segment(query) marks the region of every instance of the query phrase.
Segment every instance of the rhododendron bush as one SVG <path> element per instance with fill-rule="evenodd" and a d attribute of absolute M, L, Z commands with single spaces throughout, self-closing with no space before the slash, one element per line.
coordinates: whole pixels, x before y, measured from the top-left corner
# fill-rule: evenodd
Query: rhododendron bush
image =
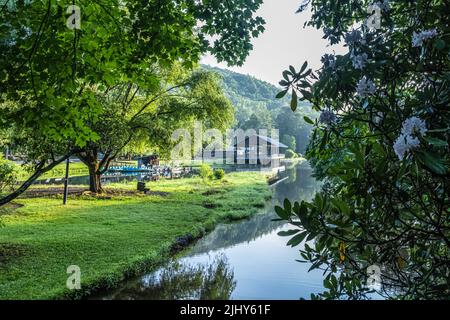
<path fill-rule="evenodd" d="M 376 297 L 418 299 L 450 298 L 450 177 L 449 164 L 450 108 L 449 104 L 450 58 L 450 5 L 448 1 L 427 1 L 395 0 L 375 2 L 356 0 L 310 0 L 303 4 L 299 11 L 309 7 L 312 11 L 312 17 L 308 24 L 324 31 L 325 37 L 331 44 L 343 43 L 349 51 L 344 55 L 327 54 L 322 58 L 323 66 L 318 70 L 311 70 L 305 62 L 300 69 L 291 67 L 283 73 L 283 79 L 280 83 L 284 88 L 279 97 L 291 92 L 293 98 L 291 106 L 295 112 L 299 100 L 308 100 L 322 115 L 316 120 L 304 119 L 316 127 L 307 153 L 318 177 L 325 181 L 323 191 L 311 202 L 296 203 L 294 199 L 286 200 L 283 207 L 275 208 L 281 219 L 289 221 L 295 228 L 280 234 L 291 237 L 288 244 L 294 246 L 307 242 L 300 251 L 303 260 L 312 263 L 312 268 L 320 268 L 324 270 L 326 292 L 313 298 L 372 298 Z"/>

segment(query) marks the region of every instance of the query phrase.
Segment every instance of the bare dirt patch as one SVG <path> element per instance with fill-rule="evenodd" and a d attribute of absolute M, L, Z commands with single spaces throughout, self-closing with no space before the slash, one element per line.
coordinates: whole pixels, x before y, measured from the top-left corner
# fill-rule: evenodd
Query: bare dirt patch
<path fill-rule="evenodd" d="M 138 195 L 143 196 L 166 196 L 170 194 L 166 192 L 154 191 L 149 191 L 146 193 L 136 191 L 138 190 L 122 189 L 105 189 L 105 192 L 103 194 L 99 194 L 91 193 L 88 189 L 79 187 L 69 187 L 68 195 L 75 196 L 90 196 L 95 197 L 101 199 L 111 199 L 116 196 L 134 196 Z M 49 196 L 62 196 L 64 191 L 63 187 L 51 187 L 47 188 L 33 188 L 26 191 L 21 197 L 24 198 L 51 197 Z"/>
<path fill-rule="evenodd" d="M 63 187 L 49 187 L 47 188 L 33 188 L 29 189 L 22 194 L 20 198 L 33 198 L 51 196 L 59 195 L 63 195 L 64 190 Z M 82 192 L 88 191 L 86 188 L 74 187 L 70 187 L 68 191 L 69 195 L 80 195 L 84 193 Z"/>

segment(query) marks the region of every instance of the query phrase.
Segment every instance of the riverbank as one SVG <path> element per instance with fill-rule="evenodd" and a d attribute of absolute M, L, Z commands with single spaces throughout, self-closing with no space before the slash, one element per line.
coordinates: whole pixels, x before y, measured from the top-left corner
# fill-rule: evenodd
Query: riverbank
<path fill-rule="evenodd" d="M 131 195 L 127 192 L 116 192 L 111 198 L 98 198 L 85 195 L 70 196 L 68 206 L 62 206 L 60 196 L 16 200 L 14 207 L 1 214 L 2 226 L 0 230 L 0 299 L 34 299 L 81 298 L 103 288 L 112 287 L 125 278 L 151 270 L 169 258 L 176 239 L 198 238 L 214 228 L 217 223 L 246 218 L 261 210 L 270 196 L 266 176 L 258 172 L 228 173 L 223 181 L 215 181 L 206 186 L 199 177 L 175 180 L 163 180 L 150 184 L 151 190 L 160 193 L 149 195 Z M 78 265 L 81 271 L 81 290 L 68 290 L 65 285 L 69 275 L 65 272 L 70 265 Z M 107 185 L 113 190 L 135 190 L 135 183 Z"/>

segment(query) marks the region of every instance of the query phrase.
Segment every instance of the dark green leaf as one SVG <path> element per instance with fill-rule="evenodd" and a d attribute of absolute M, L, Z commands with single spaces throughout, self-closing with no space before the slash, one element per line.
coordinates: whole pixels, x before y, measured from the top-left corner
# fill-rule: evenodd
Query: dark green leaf
<path fill-rule="evenodd" d="M 305 90 L 300 90 L 301 93 L 305 99 L 311 101 L 313 97 L 313 95 L 309 92 Z"/>
<path fill-rule="evenodd" d="M 292 74 L 296 74 L 296 72 L 295 68 L 291 65 L 289 66 L 289 70 L 290 70 Z"/>
<path fill-rule="evenodd" d="M 288 90 L 289 89 L 285 90 L 284 90 L 278 93 L 276 96 L 277 99 L 281 99 L 282 98 L 287 94 Z"/>
<path fill-rule="evenodd" d="M 285 199 L 284 202 L 284 207 L 285 211 L 289 213 L 290 214 L 292 210 L 292 206 L 290 201 L 287 199 Z"/>
<path fill-rule="evenodd" d="M 433 154 L 429 152 L 419 152 L 416 154 L 419 161 L 425 166 L 429 169 L 437 174 L 441 175 L 445 175 L 447 173 L 448 169 L 443 160 L 437 155 Z"/>
<path fill-rule="evenodd" d="M 289 81 L 289 75 L 292 75 L 290 71 L 284 71 L 283 74 L 283 78 L 287 81 Z"/>
<path fill-rule="evenodd" d="M 299 72 L 299 74 L 303 73 L 306 69 L 308 64 L 307 61 L 305 61 L 302 66 Z"/>
<path fill-rule="evenodd" d="M 293 90 L 291 101 L 291 109 L 292 111 L 296 111 L 298 104 L 298 98 L 297 94 L 295 90 Z"/>
<path fill-rule="evenodd" d="M 448 145 L 449 144 L 445 141 L 437 138 L 430 137 L 426 137 L 425 140 L 434 146 L 439 147 L 447 147 Z"/>
<path fill-rule="evenodd" d="M 278 232 L 278 235 L 281 236 L 291 236 L 296 234 L 302 230 L 296 229 L 290 229 L 292 230 L 282 231 Z"/>
<path fill-rule="evenodd" d="M 304 116 L 303 119 L 304 119 L 306 123 L 308 123 L 312 125 L 314 125 L 314 121 L 308 117 L 306 116 Z"/>
<path fill-rule="evenodd" d="M 280 218 L 284 220 L 288 220 L 289 216 L 289 214 L 282 208 L 278 206 L 276 206 L 275 209 L 275 211 Z"/>
<path fill-rule="evenodd" d="M 299 234 L 298 234 L 292 238 L 288 241 L 287 245 L 290 246 L 294 247 L 298 245 L 304 240 L 308 233 L 306 232 L 308 231 L 304 231 Z"/>

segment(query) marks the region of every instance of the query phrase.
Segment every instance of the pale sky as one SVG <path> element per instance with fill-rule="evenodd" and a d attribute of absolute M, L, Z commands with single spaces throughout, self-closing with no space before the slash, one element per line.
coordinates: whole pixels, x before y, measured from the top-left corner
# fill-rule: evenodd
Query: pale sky
<path fill-rule="evenodd" d="M 323 39 L 323 32 L 310 27 L 303 28 L 304 23 L 310 18 L 310 12 L 295 13 L 303 0 L 265 0 L 257 14 L 266 20 L 266 31 L 260 37 L 253 41 L 254 48 L 243 67 L 236 67 L 228 68 L 225 63 L 218 64 L 214 57 L 206 56 L 202 59 L 202 63 L 205 64 L 229 69 L 240 73 L 252 75 L 259 79 L 267 81 L 276 85 L 282 78 L 281 73 L 291 65 L 298 69 L 306 59 L 311 67 L 316 70 L 320 65 L 320 59 L 323 54 L 335 52 L 341 54 L 347 50 L 339 46 L 329 47 L 327 41 Z"/>

